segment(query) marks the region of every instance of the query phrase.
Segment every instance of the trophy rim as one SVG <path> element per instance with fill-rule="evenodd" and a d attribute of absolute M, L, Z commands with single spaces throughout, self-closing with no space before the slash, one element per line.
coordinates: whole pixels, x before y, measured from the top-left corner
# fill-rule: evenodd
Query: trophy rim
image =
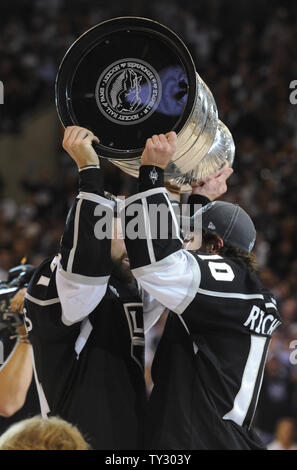
<path fill-rule="evenodd" d="M 163 39 L 167 45 L 177 52 L 182 63 L 186 71 L 189 82 L 187 101 L 182 114 L 173 128 L 167 131 L 173 130 L 178 134 L 185 126 L 195 104 L 196 94 L 196 71 L 193 59 L 187 47 L 180 37 L 173 31 L 169 28 L 154 20 L 148 18 L 128 16 L 122 16 L 103 21 L 95 25 L 86 31 L 73 42 L 66 52 L 61 62 L 56 76 L 55 87 L 55 102 L 57 111 L 61 124 L 65 127 L 73 125 L 79 125 L 79 123 L 73 121 L 71 114 L 71 104 L 68 95 L 76 71 L 86 54 L 91 50 L 108 35 L 129 29 L 147 33 L 151 33 Z M 145 147 L 131 150 L 123 150 L 115 149 L 104 146 L 100 144 L 93 144 L 98 155 L 106 158 L 122 160 L 129 160 L 139 157 Z M 111 31 L 111 25 L 115 27 Z"/>

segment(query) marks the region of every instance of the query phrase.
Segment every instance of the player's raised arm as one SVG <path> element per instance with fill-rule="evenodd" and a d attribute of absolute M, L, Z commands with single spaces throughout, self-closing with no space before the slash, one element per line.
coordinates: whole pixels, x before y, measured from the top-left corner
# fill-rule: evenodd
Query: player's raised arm
<path fill-rule="evenodd" d="M 133 273 L 143 288 L 166 307 L 175 312 L 181 314 L 195 297 L 200 281 L 200 271 L 198 263 L 190 253 L 182 249 L 183 241 L 180 236 L 180 230 L 166 190 L 164 186 L 164 170 L 175 154 L 177 136 L 173 131 L 165 135 L 154 136 L 147 141 L 142 157 L 142 164 L 139 175 L 139 194 L 133 196 L 126 200 L 125 209 L 122 213 L 122 222 L 125 227 L 125 240 L 131 267 Z M 198 182 L 192 193 L 203 195 L 206 202 L 214 199 L 226 191 L 226 179 L 232 174 L 232 169 L 224 169 L 213 177 L 203 182 Z M 136 212 L 138 216 L 139 236 L 134 236 L 132 232 L 133 222 Z M 160 215 L 156 217 L 158 210 Z"/>
<path fill-rule="evenodd" d="M 183 241 L 180 237 L 180 231 L 166 190 L 164 186 L 164 170 L 172 158 L 176 150 L 176 134 L 172 132 L 166 135 L 154 136 L 147 141 L 142 157 L 142 164 L 139 175 L 139 194 L 133 196 L 126 200 L 125 208 L 122 212 L 122 225 L 125 225 L 125 241 L 130 261 L 131 268 L 134 275 L 145 290 L 166 307 L 181 314 L 196 294 L 195 285 L 199 284 L 199 268 L 194 258 L 182 249 Z M 137 214 L 139 233 L 135 237 L 132 232 L 133 220 Z M 167 233 L 160 233 L 160 227 L 155 227 L 157 221 Z M 156 210 L 160 211 L 161 217 L 155 217 Z"/>
<path fill-rule="evenodd" d="M 105 293 L 111 269 L 110 246 L 111 241 L 109 236 L 101 238 L 96 235 L 95 227 L 100 217 L 105 217 L 111 221 L 114 203 L 104 197 L 102 169 L 101 171 L 98 157 L 92 146 L 93 141 L 98 141 L 94 134 L 86 129 L 76 126 L 66 127 L 63 143 L 63 147 L 77 164 L 79 173 L 79 192 L 68 215 L 63 235 L 61 241 L 61 257 L 58 267 L 56 277 L 58 295 L 62 305 L 64 323 L 73 323 L 79 321 L 91 313 L 101 300 Z"/>

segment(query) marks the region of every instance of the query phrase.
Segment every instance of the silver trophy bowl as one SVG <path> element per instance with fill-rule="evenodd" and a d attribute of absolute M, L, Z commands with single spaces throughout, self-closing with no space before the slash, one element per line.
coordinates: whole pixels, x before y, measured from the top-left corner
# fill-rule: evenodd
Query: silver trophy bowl
<path fill-rule="evenodd" d="M 180 187 L 182 192 L 189 191 L 191 182 L 201 180 L 226 166 L 232 166 L 234 158 L 235 148 L 232 136 L 228 129 L 218 118 L 218 110 L 212 93 L 197 72 L 191 55 L 184 43 L 174 32 L 162 25 L 149 19 L 134 17 L 121 17 L 106 21 L 95 26 L 79 37 L 67 52 L 60 66 L 56 82 L 56 104 L 59 117 L 64 126 L 77 125 L 91 129 L 101 142 L 93 145 L 99 157 L 110 159 L 112 163 L 128 174 L 137 178 L 141 161 L 141 155 L 147 138 L 155 134 L 167 133 L 173 129 L 177 134 L 177 152 L 165 172 L 165 180 Z"/>
<path fill-rule="evenodd" d="M 235 145 L 231 133 L 225 124 L 218 119 L 218 113 L 215 101 L 211 92 L 196 71 L 196 84 L 197 90 L 195 103 L 188 119 L 181 131 L 178 134 L 176 154 L 171 162 L 165 170 L 165 181 L 180 187 L 181 192 L 186 192 L 191 190 L 191 182 L 202 180 L 220 170 L 224 167 L 232 167 L 235 153 Z M 134 177 L 138 177 L 139 169 L 141 162 L 141 154 L 139 157 L 131 160 L 119 160 L 111 159 L 112 163 L 120 168 L 125 172 Z"/>

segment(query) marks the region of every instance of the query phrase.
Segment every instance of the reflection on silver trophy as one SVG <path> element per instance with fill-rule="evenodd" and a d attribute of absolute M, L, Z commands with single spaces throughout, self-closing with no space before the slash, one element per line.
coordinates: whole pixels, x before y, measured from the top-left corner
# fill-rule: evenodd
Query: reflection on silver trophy
<path fill-rule="evenodd" d="M 165 179 L 171 183 L 180 186 L 182 191 L 189 191 L 189 184 L 193 181 L 202 179 L 220 170 L 225 166 L 231 167 L 233 163 L 235 151 L 235 145 L 231 134 L 228 128 L 218 118 L 218 111 L 215 101 L 211 92 L 196 71 L 197 82 L 196 80 L 196 97 L 194 105 L 186 123 L 178 135 L 177 151 L 175 156 L 165 172 Z M 112 159 L 111 162 L 120 167 L 122 170 L 131 175 L 137 177 L 140 165 L 140 157 L 132 160 L 123 160 L 119 161 Z M 175 109 L 170 109 L 170 99 L 168 99 L 168 108 L 159 109 L 159 111 L 169 115 L 175 113 Z M 179 70 L 171 70 L 171 73 L 177 74 L 182 72 Z M 180 90 L 171 90 L 168 91 L 175 94 Z M 130 90 L 126 91 L 126 96 L 129 96 Z M 181 97 L 181 105 L 183 98 Z M 126 98 L 128 102 L 130 98 Z"/>

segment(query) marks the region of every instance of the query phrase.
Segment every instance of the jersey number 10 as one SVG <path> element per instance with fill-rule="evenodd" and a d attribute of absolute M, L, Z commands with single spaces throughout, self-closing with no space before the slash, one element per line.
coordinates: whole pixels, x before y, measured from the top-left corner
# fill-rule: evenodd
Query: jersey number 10
<path fill-rule="evenodd" d="M 235 277 L 234 273 L 232 269 L 227 263 L 223 262 L 224 263 L 218 262 L 214 262 L 210 261 L 208 264 L 211 273 L 215 280 L 220 281 L 229 281 L 229 282 L 233 281 L 234 277 Z"/>

